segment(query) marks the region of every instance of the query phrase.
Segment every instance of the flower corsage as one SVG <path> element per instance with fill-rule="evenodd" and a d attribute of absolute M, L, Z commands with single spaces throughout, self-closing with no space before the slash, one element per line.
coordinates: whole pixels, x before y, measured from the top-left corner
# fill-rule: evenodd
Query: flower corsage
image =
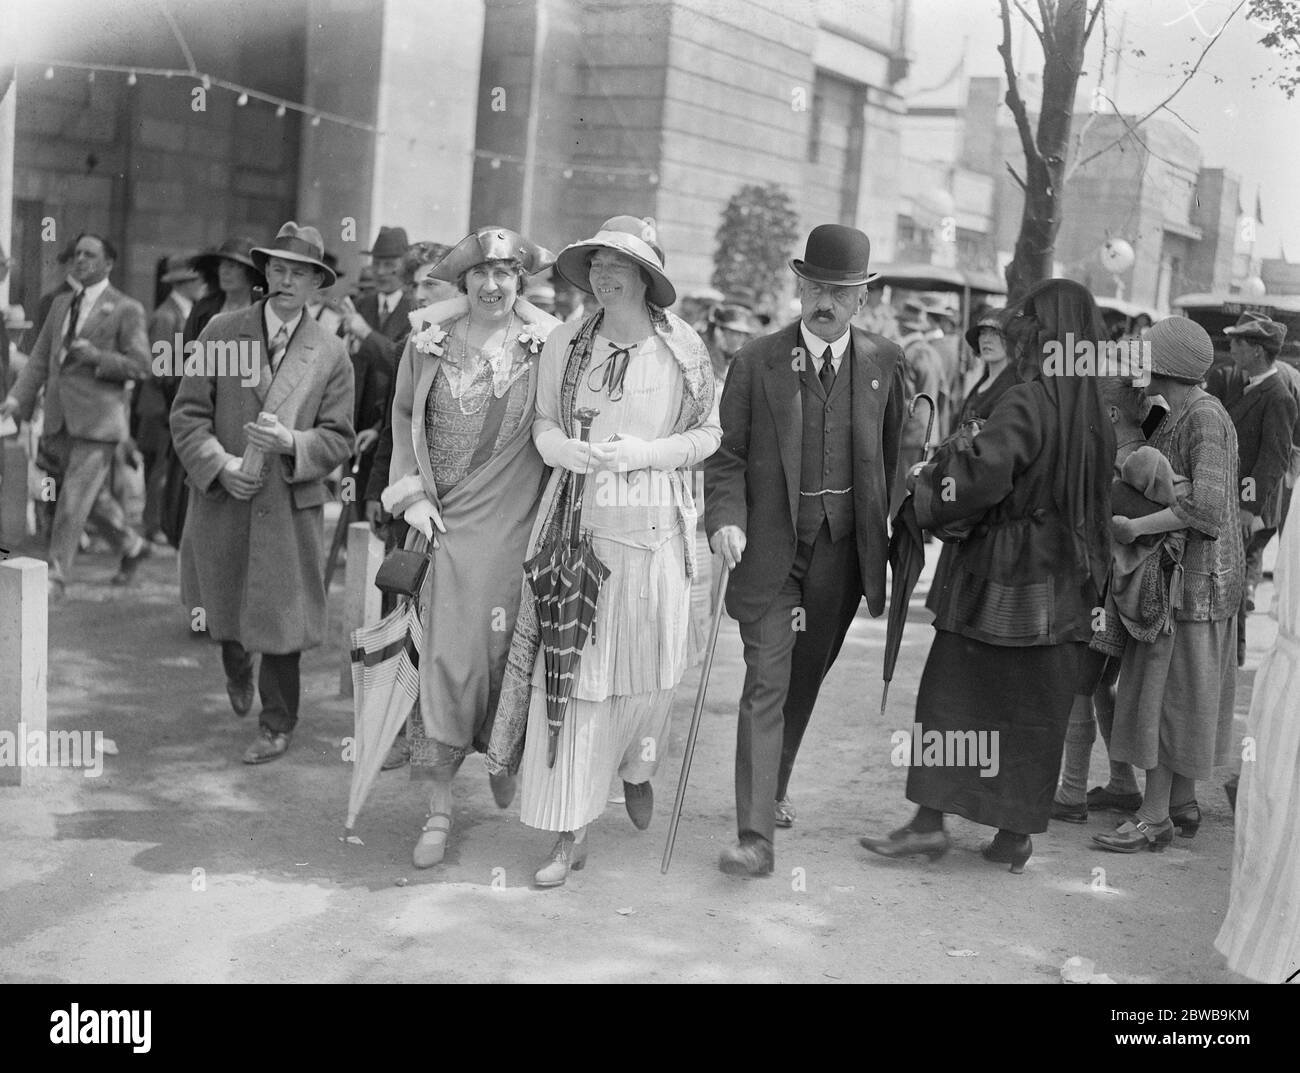
<path fill-rule="evenodd" d="M 433 323 L 423 330 L 415 334 L 412 338 L 415 349 L 421 353 L 438 356 L 442 356 L 445 351 L 445 342 L 448 334 L 438 323 Z"/>

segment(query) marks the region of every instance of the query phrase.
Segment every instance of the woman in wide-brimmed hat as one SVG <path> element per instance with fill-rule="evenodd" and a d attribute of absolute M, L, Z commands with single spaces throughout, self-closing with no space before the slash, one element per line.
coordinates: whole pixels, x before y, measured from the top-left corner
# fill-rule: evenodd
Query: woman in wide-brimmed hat
<path fill-rule="evenodd" d="M 193 259 L 193 265 L 215 289 L 194 304 L 184 329 L 185 342 L 196 339 L 211 318 L 218 313 L 235 311 L 249 306 L 266 291 L 266 279 L 253 258 L 253 241 L 241 235 L 225 239 L 216 250 L 201 254 Z"/>
<path fill-rule="evenodd" d="M 521 567 L 543 482 L 544 464 L 532 441 L 538 362 L 544 340 L 560 322 L 523 300 L 525 278 L 551 266 L 553 255 L 514 231 L 488 226 L 468 235 L 432 268 L 432 277 L 456 285 L 462 294 L 411 314 L 412 330 L 402 355 L 393 402 L 393 449 L 383 506 L 436 543 L 422 598 L 424 643 L 420 664 L 420 702 L 408 725 L 412 778 L 430 781 L 429 815 L 412 855 L 417 868 L 441 862 L 452 825 L 452 780 L 468 752 L 487 749 L 520 598 Z M 514 796 L 513 780 L 508 773 L 494 773 L 491 785 L 498 804 L 505 808 Z"/>
<path fill-rule="evenodd" d="M 591 642 L 583 649 L 572 696 L 559 731 L 554 766 L 549 766 L 546 691 L 533 601 L 522 606 L 505 686 L 515 714 L 498 726 L 517 730 L 521 708 L 527 712 L 523 749 L 521 819 L 529 826 L 560 833 L 550 856 L 534 878 L 538 886 L 556 886 L 586 861 L 586 827 L 603 812 L 614 772 L 623 779 L 627 811 L 638 828 L 648 827 L 654 806 L 650 781 L 667 746 L 672 694 L 692 656 L 690 598 L 695 566 L 696 510 L 686 473 L 718 447 L 721 435 L 714 400 L 714 379 L 707 350 L 694 329 L 666 309 L 675 299 L 652 222 L 625 215 L 607 220 L 594 237 L 567 247 L 556 260 L 559 273 L 600 305 L 579 323 L 563 325 L 550 335 L 542 355 L 534 438 L 544 460 L 554 468 L 530 543 L 530 552 L 540 551 L 554 536 L 574 473 L 588 474 L 582 501 L 582 526 L 610 573 L 599 593 Z M 488 764 L 508 767 L 518 761 L 517 740 L 494 742 Z M 596 409 L 588 443 L 581 442 L 575 413 L 584 408 Z"/>
<path fill-rule="evenodd" d="M 1110 748 L 1112 758 L 1147 770 L 1141 807 L 1111 833 L 1093 836 L 1099 846 L 1117 852 L 1158 851 L 1172 842 L 1176 831 L 1190 838 L 1202 820 L 1195 796 L 1195 780 L 1209 778 L 1215 763 L 1224 763 L 1230 745 L 1235 691 L 1237 612 L 1244 582 L 1244 549 L 1238 519 L 1238 446 L 1233 422 L 1219 401 L 1199 387 L 1213 361 L 1213 345 L 1205 329 L 1188 318 L 1168 317 L 1149 328 L 1142 338 L 1150 353 L 1151 374 L 1145 393 L 1162 396 L 1170 407 L 1147 441 L 1169 460 L 1173 471 L 1190 479 L 1190 489 L 1173 504 L 1143 517 L 1113 517 L 1114 539 L 1124 546 L 1145 535 L 1179 534 L 1185 541 L 1169 597 L 1169 630 L 1148 641 L 1125 635 Z"/>

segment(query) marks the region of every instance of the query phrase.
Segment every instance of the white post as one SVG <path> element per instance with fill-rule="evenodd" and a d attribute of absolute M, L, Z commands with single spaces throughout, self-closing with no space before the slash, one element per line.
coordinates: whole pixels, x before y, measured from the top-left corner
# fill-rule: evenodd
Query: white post
<path fill-rule="evenodd" d="M 349 697 L 353 695 L 350 652 L 350 635 L 352 630 L 379 620 L 381 608 L 381 594 L 373 582 L 383 559 L 383 543 L 374 534 L 367 522 L 354 522 L 348 526 L 344 605 L 343 658 L 340 674 L 340 696 Z"/>
<path fill-rule="evenodd" d="M 42 561 L 21 557 L 0 561 L 0 785 L 23 786 L 32 784 L 36 769 L 26 766 L 27 741 L 34 735 L 46 736 L 47 727 L 48 620 L 47 565 Z"/>

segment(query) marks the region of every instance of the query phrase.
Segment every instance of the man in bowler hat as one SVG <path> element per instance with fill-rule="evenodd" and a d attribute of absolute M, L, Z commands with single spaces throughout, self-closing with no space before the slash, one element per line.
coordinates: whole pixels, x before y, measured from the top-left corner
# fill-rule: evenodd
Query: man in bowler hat
<path fill-rule="evenodd" d="M 732 875 L 764 875 L 774 871 L 774 827 L 791 827 L 796 815 L 787 793 L 792 768 L 823 679 L 834 661 L 863 596 L 873 617 L 884 611 L 890 492 L 895 483 L 900 434 L 905 418 L 903 355 L 897 344 L 850 324 L 866 301 L 870 244 L 864 233 L 841 225 L 822 225 L 811 231 L 803 260 L 792 260 L 802 314 L 799 322 L 748 343 L 735 357 L 720 404 L 723 437 L 720 449 L 706 463 L 706 527 L 713 548 L 733 571 L 726 597 L 727 611 L 739 622 L 747 671 L 739 708 L 735 782 L 739 843 L 721 854 L 720 869 Z"/>

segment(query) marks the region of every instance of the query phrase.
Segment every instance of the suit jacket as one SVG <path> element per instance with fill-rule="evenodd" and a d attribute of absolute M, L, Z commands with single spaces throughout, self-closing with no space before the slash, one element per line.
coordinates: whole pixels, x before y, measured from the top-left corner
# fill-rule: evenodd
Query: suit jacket
<path fill-rule="evenodd" d="M 413 310 L 404 292 L 402 293 L 397 304 L 382 323 L 378 321 L 378 292 L 373 292 L 361 298 L 356 304 L 356 308 L 371 328 L 387 337 L 390 342 L 395 341 L 409 330 L 409 313 Z"/>
<path fill-rule="evenodd" d="M 736 525 L 746 532 L 747 546 L 728 586 L 727 611 L 740 622 L 756 621 L 771 604 L 795 561 L 803 427 L 801 378 L 792 355 L 802 345 L 797 322 L 773 334 L 752 341 L 740 350 L 729 371 L 719 408 L 723 433 L 720 449 L 705 462 L 706 529 L 710 537 L 723 526 Z M 884 610 L 890 489 L 895 485 L 900 435 L 905 417 L 903 355 L 898 345 L 855 326 L 852 330 L 852 423 L 855 530 L 863 591 L 872 616 Z"/>
<path fill-rule="evenodd" d="M 30 419 L 41 387 L 45 388 L 45 435 L 64 430 L 71 436 L 101 442 L 119 442 L 128 436 L 126 381 L 145 382 L 150 377 L 150 357 L 144 307 L 109 284 L 86 316 L 76 337 L 87 340 L 96 351 L 93 362 L 69 356 L 61 365 L 62 329 L 73 298 L 69 292 L 55 297 L 27 364 L 13 389 L 24 421 Z"/>
<path fill-rule="evenodd" d="M 1252 389 L 1244 391 L 1227 409 L 1236 430 L 1239 454 L 1240 506 L 1252 514 L 1260 515 L 1266 528 L 1276 527 L 1280 519 L 1282 481 L 1288 470 L 1293 434 L 1297 418 L 1297 405 L 1281 375 L 1276 373 Z"/>
<path fill-rule="evenodd" d="M 167 426 L 170 405 L 180 378 L 166 378 L 172 383 L 164 385 L 162 377 L 155 377 L 137 386 L 133 400 L 133 432 L 137 445 L 147 456 L 161 451 L 169 437 Z M 169 353 L 174 349 L 176 336 L 182 333 L 187 319 L 174 295 L 170 294 L 154 311 L 149 321 L 148 336 L 151 347 L 160 342 L 167 343 Z"/>
<path fill-rule="evenodd" d="M 328 497 L 324 479 L 352 453 L 353 374 L 342 342 L 304 315 L 293 335 L 277 373 L 271 378 L 263 316 L 263 300 L 247 308 L 214 316 L 198 339 L 257 343 L 260 382 L 246 386 L 238 376 L 185 376 L 169 418 L 175 450 L 186 470 L 192 491 L 181 547 L 181 587 L 184 606 L 205 608 L 209 633 L 217 640 L 240 640 L 251 652 L 292 653 L 321 643 L 325 630 L 323 506 Z M 295 447 L 291 455 L 268 454 L 266 483 L 250 501 L 231 497 L 216 478 L 230 460 L 243 455 L 246 445 L 244 426 L 264 410 L 275 413 L 292 432 Z"/>

